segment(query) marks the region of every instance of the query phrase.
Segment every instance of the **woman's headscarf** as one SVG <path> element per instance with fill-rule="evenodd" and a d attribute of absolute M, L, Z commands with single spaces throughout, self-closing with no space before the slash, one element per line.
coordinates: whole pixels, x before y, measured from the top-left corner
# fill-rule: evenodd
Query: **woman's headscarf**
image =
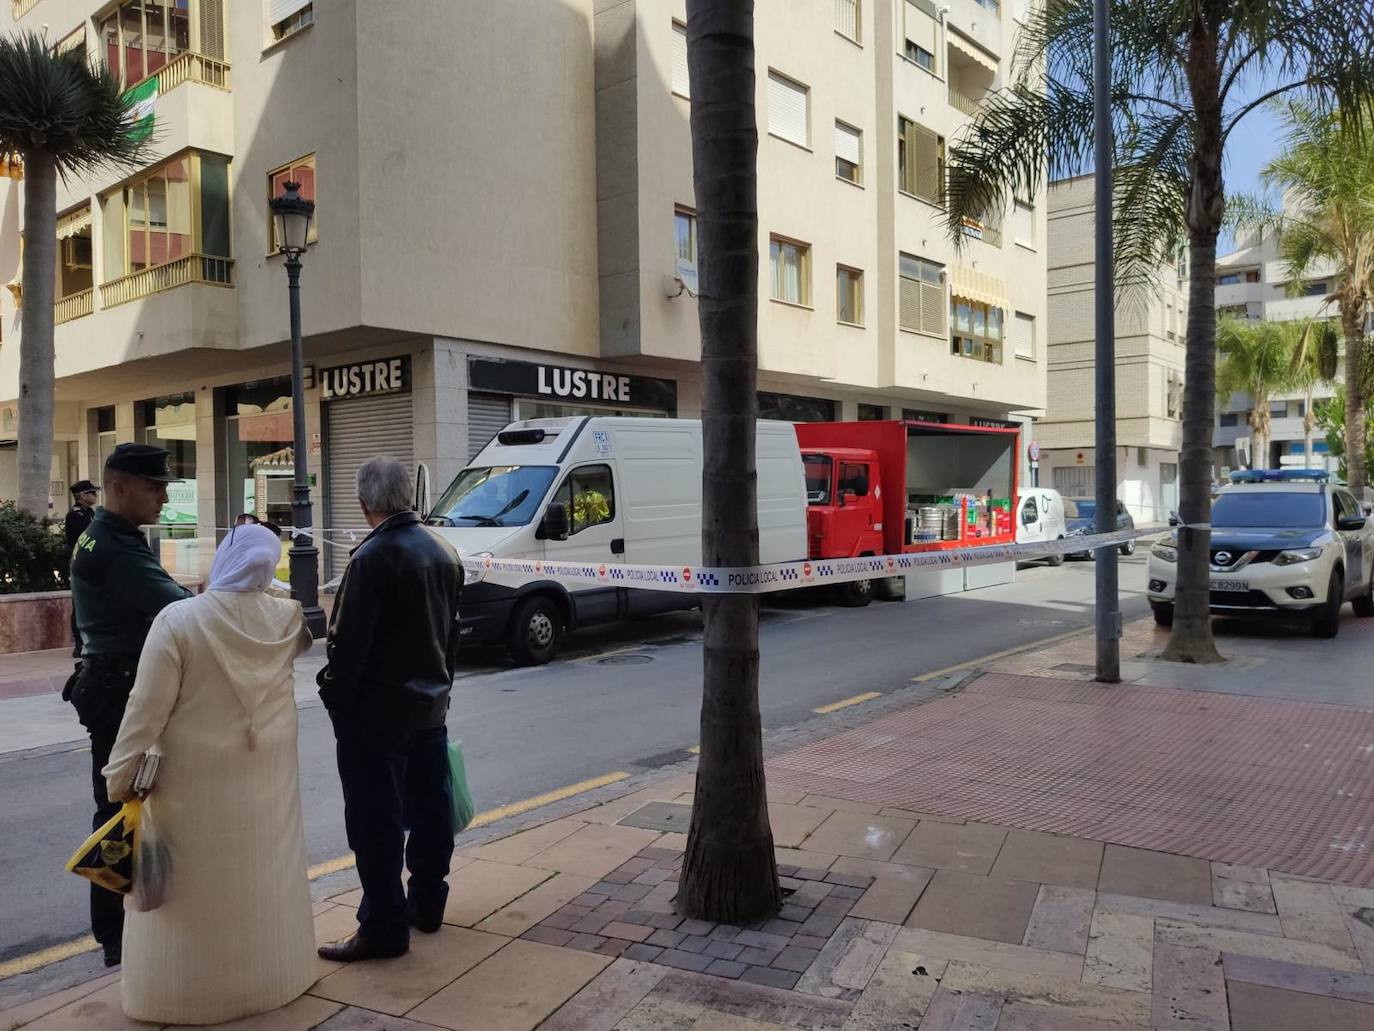
<path fill-rule="evenodd" d="M 272 581 L 281 556 L 281 540 L 269 530 L 259 525 L 249 524 L 235 527 L 217 549 L 210 573 L 209 591 L 244 592 L 264 592 Z"/>

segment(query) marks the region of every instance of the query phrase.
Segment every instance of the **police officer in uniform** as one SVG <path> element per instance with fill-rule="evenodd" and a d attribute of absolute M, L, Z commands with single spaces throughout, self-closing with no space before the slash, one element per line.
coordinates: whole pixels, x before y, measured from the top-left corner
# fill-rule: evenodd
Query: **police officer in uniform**
<path fill-rule="evenodd" d="M 169 452 L 149 444 L 120 444 L 106 460 L 103 477 L 105 505 L 96 509 L 91 523 L 80 535 L 73 550 L 71 581 L 76 620 L 84 643 L 82 659 L 63 696 L 72 703 L 91 740 L 93 793 L 96 807 L 92 828 L 96 830 L 120 809 L 108 799 L 102 769 L 107 763 L 134 680 L 138 659 L 153 619 L 163 607 L 191 595 L 161 567 L 139 526 L 156 522 L 167 499 L 166 484 L 180 481 L 170 473 Z M 91 916 L 93 935 L 103 948 L 107 967 L 120 963 L 123 920 L 123 896 L 91 885 Z"/>
<path fill-rule="evenodd" d="M 70 486 L 73 503 L 64 519 L 64 537 L 69 557 L 80 535 L 89 525 L 93 517 L 95 505 L 98 499 L 99 489 L 90 480 L 80 480 Z M 73 657 L 79 657 L 81 653 L 81 642 L 76 622 L 75 609 L 73 605 L 71 623 L 74 644 Z"/>

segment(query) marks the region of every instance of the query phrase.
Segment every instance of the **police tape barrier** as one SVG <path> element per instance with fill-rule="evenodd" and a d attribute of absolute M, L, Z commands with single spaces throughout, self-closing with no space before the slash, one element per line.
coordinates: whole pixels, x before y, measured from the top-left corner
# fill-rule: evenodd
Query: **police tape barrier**
<path fill-rule="evenodd" d="M 595 585 L 696 594 L 758 594 L 897 576 L 925 569 L 948 569 L 1037 559 L 1113 548 L 1162 531 L 1156 527 L 1024 544 L 1007 544 L 924 552 L 850 558 L 805 560 L 752 567 L 734 568 L 590 563 L 496 558 L 491 556 L 462 556 L 470 584 L 494 574 L 543 579 L 578 585 Z"/>

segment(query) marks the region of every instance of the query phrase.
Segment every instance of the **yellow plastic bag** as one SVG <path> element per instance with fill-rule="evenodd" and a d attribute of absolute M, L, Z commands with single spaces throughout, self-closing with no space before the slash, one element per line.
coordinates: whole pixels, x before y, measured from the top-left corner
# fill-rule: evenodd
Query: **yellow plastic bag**
<path fill-rule="evenodd" d="M 112 892 L 127 894 L 133 889 L 135 856 L 142 813 L 142 800 L 133 800 L 123 804 L 119 812 L 85 841 L 66 864 L 66 870 L 75 873 Z"/>

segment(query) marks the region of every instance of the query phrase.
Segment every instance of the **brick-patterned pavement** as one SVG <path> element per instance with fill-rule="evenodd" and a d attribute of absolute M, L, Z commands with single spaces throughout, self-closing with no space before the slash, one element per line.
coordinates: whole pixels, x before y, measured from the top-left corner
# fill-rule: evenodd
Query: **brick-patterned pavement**
<path fill-rule="evenodd" d="M 865 727 L 803 747 L 770 762 L 770 779 L 807 792 L 1014 827 L 1073 835 L 1374 887 L 1374 712 L 1335 705 L 1126 685 L 1107 687 L 1044 676 L 987 674 L 958 694 L 887 716 Z"/>

